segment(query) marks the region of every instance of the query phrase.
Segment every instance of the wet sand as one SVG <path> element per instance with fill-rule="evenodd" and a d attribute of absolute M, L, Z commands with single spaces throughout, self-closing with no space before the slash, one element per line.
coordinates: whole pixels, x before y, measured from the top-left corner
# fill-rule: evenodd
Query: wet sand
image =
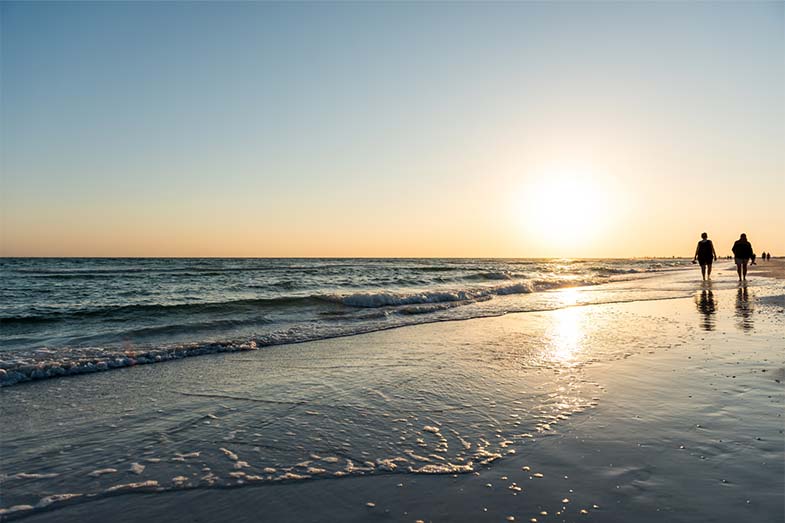
<path fill-rule="evenodd" d="M 15 421 L 15 433 L 3 430 L 4 445 L 20 449 L 12 456 L 4 455 L 4 498 L 33 506 L 41 494 L 80 493 L 81 497 L 6 514 L 5 519 L 31 521 L 418 521 L 714 521 L 782 521 L 785 482 L 783 414 L 785 403 L 785 334 L 781 283 L 761 279 L 736 287 L 724 271 L 713 284 L 691 283 L 696 274 L 685 271 L 677 285 L 692 289 L 689 297 L 585 306 L 492 318 L 418 326 L 342 339 L 130 369 L 98 375 L 22 385 L 2 391 L 4 416 Z M 71 391 L 90 392 L 95 409 L 84 409 L 81 419 L 46 408 L 46 398 L 67 396 Z M 41 419 L 21 421 L 11 406 L 34 395 L 42 410 Z M 223 479 L 238 471 L 257 477 L 208 484 L 195 480 L 207 468 Z M 287 464 L 303 479 L 261 472 L 274 461 Z M 431 475 L 422 467 L 446 463 L 468 467 L 464 470 L 434 469 Z M 19 478 L 22 466 L 27 473 L 55 472 L 53 478 Z M 199 449 L 199 458 L 177 459 L 188 449 Z M 130 462 L 147 464 L 141 473 L 126 471 Z M 340 463 L 320 461 L 329 452 L 340 456 Z M 113 488 L 153 480 L 149 487 Z M 83 445 L 83 454 L 65 459 L 79 450 L 62 445 Z M 382 458 L 403 458 L 393 469 Z M 347 470 L 347 457 L 364 470 Z M 123 409 L 107 412 L 107 406 L 120 402 Z M 295 405 L 275 403 L 295 396 Z M 30 469 L 43 458 L 53 463 Z M 294 465 L 303 455 L 311 464 Z M 229 363 L 250 360 L 243 368 Z"/>
<path fill-rule="evenodd" d="M 748 266 L 748 277 L 759 276 L 780 279 L 785 279 L 785 258 L 774 258 L 767 261 L 757 261 L 755 265 Z"/>

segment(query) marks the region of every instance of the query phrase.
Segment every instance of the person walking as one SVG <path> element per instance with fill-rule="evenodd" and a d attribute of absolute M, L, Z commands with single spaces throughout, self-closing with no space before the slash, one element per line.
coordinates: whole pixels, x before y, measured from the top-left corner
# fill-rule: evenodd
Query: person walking
<path fill-rule="evenodd" d="M 742 233 L 739 239 L 733 245 L 732 249 L 735 259 L 739 281 L 746 280 L 747 271 L 750 260 L 754 263 L 755 257 L 751 243 L 747 239 L 746 233 Z"/>
<path fill-rule="evenodd" d="M 700 265 L 703 280 L 711 279 L 712 262 L 717 260 L 717 256 L 711 240 L 709 240 L 706 232 L 704 232 L 700 235 L 702 239 L 697 244 L 694 256 L 693 263 L 697 260 Z"/>

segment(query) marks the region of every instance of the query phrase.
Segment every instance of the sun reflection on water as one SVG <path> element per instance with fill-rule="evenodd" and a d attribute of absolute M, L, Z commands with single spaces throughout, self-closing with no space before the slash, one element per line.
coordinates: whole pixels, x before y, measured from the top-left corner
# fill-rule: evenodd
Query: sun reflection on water
<path fill-rule="evenodd" d="M 571 306 L 577 304 L 581 293 L 577 288 L 569 287 L 571 288 L 565 288 L 558 291 L 557 296 L 560 305 L 565 306 Z"/>

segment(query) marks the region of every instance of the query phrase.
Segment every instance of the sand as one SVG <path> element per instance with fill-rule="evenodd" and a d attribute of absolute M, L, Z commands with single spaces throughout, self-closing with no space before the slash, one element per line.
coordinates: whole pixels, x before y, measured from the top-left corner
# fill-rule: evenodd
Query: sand
<path fill-rule="evenodd" d="M 654 286 L 681 289 L 670 299 L 602 304 L 458 322 L 425 325 L 242 354 L 220 355 L 93 375 L 19 385 L 3 391 L 3 416 L 14 421 L 14 433 L 4 429 L 3 474 L 57 473 L 56 478 L 4 479 L 3 499 L 40 508 L 5 514 L 7 520 L 44 521 L 506 521 L 783 521 L 784 478 L 785 334 L 781 284 L 756 275 L 746 287 L 734 284 L 731 265 L 719 267 L 713 284 L 701 284 L 698 271 L 687 271 Z M 422 456 L 441 455 L 454 464 L 473 462 L 470 472 L 432 475 L 385 467 L 380 456 L 409 458 L 409 467 L 425 466 L 404 452 L 408 448 Z M 37 402 L 37 418 L 22 419 L 20 401 Z M 49 406 L 57 397 L 73 403 L 79 415 Z M 193 478 L 205 475 L 205 466 L 222 479 L 212 487 Z M 40 505 L 44 493 L 84 495 Z M 282 479 L 235 481 L 237 472 Z M 480 466 L 478 446 L 499 456 Z M 562 292 L 578 301 L 581 290 Z M 294 468 L 284 477 L 281 462 Z M 346 473 L 349 456 L 355 469 Z"/>
<path fill-rule="evenodd" d="M 780 279 L 785 279 L 785 258 L 774 258 L 767 261 L 758 260 L 755 265 L 748 265 L 748 277 L 759 276 Z"/>

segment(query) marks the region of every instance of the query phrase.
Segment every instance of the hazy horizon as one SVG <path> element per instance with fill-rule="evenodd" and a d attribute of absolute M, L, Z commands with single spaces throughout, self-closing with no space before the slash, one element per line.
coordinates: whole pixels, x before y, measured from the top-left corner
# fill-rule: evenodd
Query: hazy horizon
<path fill-rule="evenodd" d="M 704 230 L 724 257 L 741 232 L 746 232 L 756 251 L 785 256 L 785 63 L 785 6 L 782 2 L 686 3 L 91 3 L 2 2 L 0 10 L 0 257 L 616 258 L 690 257 Z"/>
<path fill-rule="evenodd" d="M 367 260 L 424 260 L 433 259 L 456 260 L 561 260 L 571 261 L 592 260 L 612 260 L 683 259 L 691 259 L 692 255 L 677 256 L 673 255 L 662 255 L 618 257 L 545 257 L 507 257 L 499 256 L 495 257 L 469 256 L 382 256 L 378 257 L 366 256 L 22 256 L 0 255 L 0 259 L 239 259 L 267 259 L 271 260 L 302 259 Z M 719 258 L 730 258 L 732 254 L 718 254 Z"/>

